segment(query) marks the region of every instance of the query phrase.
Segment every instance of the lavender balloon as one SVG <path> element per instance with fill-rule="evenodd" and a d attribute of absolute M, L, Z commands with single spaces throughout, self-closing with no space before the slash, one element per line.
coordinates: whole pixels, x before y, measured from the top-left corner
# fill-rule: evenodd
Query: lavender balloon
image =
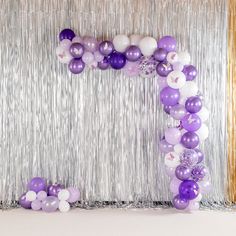
<path fill-rule="evenodd" d="M 195 181 L 191 180 L 184 180 L 180 185 L 179 187 L 179 191 L 180 197 L 188 200 L 191 200 L 197 197 L 199 193 L 199 187 L 197 183 Z"/>
<path fill-rule="evenodd" d="M 96 39 L 96 38 L 89 36 L 87 36 L 83 38 L 83 44 L 86 50 L 90 52 L 94 52 L 96 51 L 98 47 L 98 43 Z"/>
<path fill-rule="evenodd" d="M 185 149 L 181 155 L 180 156 L 180 160 L 181 164 L 186 166 L 190 167 L 197 164 L 198 160 L 198 156 L 196 151 L 191 149 Z"/>
<path fill-rule="evenodd" d="M 176 167 L 175 174 L 178 179 L 182 180 L 186 180 L 190 178 L 191 174 L 191 170 L 188 166 L 182 165 L 180 165 Z"/>
<path fill-rule="evenodd" d="M 38 193 L 39 191 L 46 190 L 46 180 L 40 177 L 34 177 L 28 184 L 28 190 L 34 191 L 34 192 Z"/>
<path fill-rule="evenodd" d="M 75 58 L 81 58 L 84 52 L 84 46 L 80 43 L 74 43 L 70 46 L 69 50 L 71 55 Z"/>
<path fill-rule="evenodd" d="M 167 62 L 160 62 L 156 67 L 156 71 L 158 75 L 166 77 L 169 73 L 173 70 L 171 64 Z"/>
<path fill-rule="evenodd" d="M 198 157 L 198 162 L 196 163 L 201 163 L 203 161 L 204 157 L 204 155 L 200 149 L 195 149 L 193 150 L 197 153 Z"/>
<path fill-rule="evenodd" d="M 202 101 L 198 96 L 195 96 L 188 98 L 186 102 L 185 103 L 185 107 L 188 112 L 192 113 L 196 113 L 200 111 L 202 107 Z"/>
<path fill-rule="evenodd" d="M 52 196 L 48 196 L 44 201 L 43 199 L 42 206 L 42 210 L 46 212 L 54 212 L 58 209 L 59 203 L 59 201 L 57 197 Z"/>
<path fill-rule="evenodd" d="M 163 77 L 159 76 L 158 81 L 159 89 L 160 91 L 164 88 L 168 86 L 166 77 Z"/>
<path fill-rule="evenodd" d="M 165 87 L 165 88 L 161 90 L 160 95 L 160 99 L 162 104 L 167 105 L 173 106 L 177 104 L 179 100 L 180 96 L 180 94 L 179 90 L 168 87 Z"/>
<path fill-rule="evenodd" d="M 197 134 L 193 132 L 188 132 L 184 133 L 181 139 L 181 142 L 183 146 L 189 149 L 193 149 L 197 147 L 199 144 L 199 138 Z"/>
<path fill-rule="evenodd" d="M 159 144 L 159 149 L 160 147 L 161 152 L 166 153 L 172 152 L 174 149 L 173 150 L 173 145 L 169 143 L 164 139 L 162 139 Z"/>
<path fill-rule="evenodd" d="M 73 203 L 79 200 L 80 198 L 80 191 L 77 189 L 73 187 L 70 187 L 66 189 L 69 191 L 70 195 L 69 199 L 67 200 L 69 203 Z"/>
<path fill-rule="evenodd" d="M 160 62 L 164 61 L 165 60 L 167 55 L 167 51 L 166 50 L 162 48 L 158 48 L 158 50 L 157 48 L 153 55 L 155 60 L 159 61 Z"/>
<path fill-rule="evenodd" d="M 168 114 L 170 114 L 170 111 L 173 106 L 168 105 L 164 105 L 164 111 Z"/>
<path fill-rule="evenodd" d="M 59 192 L 63 189 L 64 189 L 64 186 L 60 184 L 55 184 L 48 186 L 48 195 L 51 196 L 57 197 Z"/>
<path fill-rule="evenodd" d="M 196 165 L 198 166 L 194 166 L 192 170 L 192 174 L 191 174 L 194 181 L 197 181 L 195 182 L 203 180 L 204 178 L 208 173 L 208 169 L 203 165 Z"/>
<path fill-rule="evenodd" d="M 104 41 L 102 42 L 101 42 L 99 46 L 99 50 L 102 55 L 107 56 L 109 55 L 113 52 L 114 48 L 113 43 L 110 41 Z"/>
<path fill-rule="evenodd" d="M 171 107 L 170 110 L 170 114 L 173 118 L 177 120 L 181 120 L 187 113 L 187 112 L 184 106 L 180 104 L 178 104 L 176 105 Z"/>
<path fill-rule="evenodd" d="M 199 185 L 200 190 L 201 194 L 206 194 L 210 192 L 212 187 L 211 182 L 208 180 L 203 180 L 198 183 Z"/>
<path fill-rule="evenodd" d="M 132 45 L 126 49 L 125 55 L 127 59 L 128 60 L 134 62 L 138 60 L 141 57 L 142 53 L 141 55 L 141 50 L 136 46 L 134 45 Z"/>
<path fill-rule="evenodd" d="M 20 206 L 26 209 L 31 209 L 31 201 L 26 200 L 26 193 L 24 193 L 20 196 L 19 201 Z"/>
<path fill-rule="evenodd" d="M 98 62 L 98 68 L 102 69 L 100 70 L 105 70 L 109 68 L 110 65 L 109 62 L 108 58 L 105 57 L 101 62 Z"/>
<path fill-rule="evenodd" d="M 170 191 L 174 194 L 178 194 L 179 190 L 179 187 L 182 181 L 175 177 L 173 177 L 170 183 Z"/>
<path fill-rule="evenodd" d="M 158 48 L 162 48 L 166 50 L 168 52 L 177 50 L 176 49 L 176 43 L 177 45 L 176 39 L 171 36 L 165 36 L 161 38 L 158 42 Z"/>
<path fill-rule="evenodd" d="M 189 200 L 185 199 L 186 198 L 181 198 L 180 195 L 178 195 L 174 197 L 172 201 L 174 207 L 179 210 L 182 210 L 187 208 L 189 204 Z"/>
<path fill-rule="evenodd" d="M 31 204 L 32 211 L 33 210 L 37 211 L 40 210 L 42 205 L 40 200 L 34 200 Z"/>
<path fill-rule="evenodd" d="M 82 59 L 75 58 L 71 60 L 68 66 L 69 70 L 74 74 L 78 74 L 82 72 L 83 71 L 85 67 L 85 63 L 82 60 Z"/>
<path fill-rule="evenodd" d="M 188 81 L 190 81 L 195 79 L 197 75 L 197 71 L 195 67 L 192 65 L 187 65 L 189 66 L 185 66 L 182 72 L 185 74 L 187 82 Z"/>
<path fill-rule="evenodd" d="M 180 121 L 183 123 L 181 123 L 184 129 L 186 129 L 188 131 L 197 131 L 201 126 L 201 120 L 198 115 L 194 114 L 188 114 Z"/>
<path fill-rule="evenodd" d="M 181 138 L 181 133 L 179 129 L 177 128 L 167 128 L 169 129 L 165 130 L 165 138 L 167 142 L 173 145 L 178 144 L 180 142 Z"/>
<path fill-rule="evenodd" d="M 125 55 L 119 52 L 112 52 L 109 57 L 109 61 L 112 68 L 117 70 L 123 68 L 125 66 L 126 62 L 126 60 Z"/>
<path fill-rule="evenodd" d="M 67 39 L 71 40 L 75 37 L 75 33 L 70 29 L 64 29 L 60 32 L 59 36 L 59 40 L 62 41 L 63 39 Z"/>

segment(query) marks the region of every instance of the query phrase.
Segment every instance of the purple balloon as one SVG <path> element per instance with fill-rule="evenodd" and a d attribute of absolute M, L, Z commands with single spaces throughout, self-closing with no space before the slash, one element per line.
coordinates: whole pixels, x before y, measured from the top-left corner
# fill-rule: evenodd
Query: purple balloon
<path fill-rule="evenodd" d="M 71 60 L 68 66 L 69 70 L 74 74 L 78 74 L 82 72 L 83 71 L 85 67 L 85 63 L 82 60 L 82 59 L 75 58 Z"/>
<path fill-rule="evenodd" d="M 63 39 L 67 39 L 71 40 L 75 37 L 75 33 L 70 29 L 64 29 L 60 32 L 59 36 L 59 40 L 62 41 Z"/>
<path fill-rule="evenodd" d="M 141 55 L 141 50 L 136 46 L 134 45 L 132 45 L 126 49 L 125 55 L 127 59 L 128 60 L 133 62 L 138 60 L 141 57 L 142 53 Z"/>
<path fill-rule="evenodd" d="M 73 203 L 78 201 L 80 198 L 80 192 L 77 188 L 71 187 L 67 188 L 68 192 L 69 190 L 70 196 L 68 200 L 66 200 L 70 203 Z"/>
<path fill-rule="evenodd" d="M 197 71 L 195 67 L 192 65 L 187 65 L 189 66 L 185 66 L 182 72 L 185 74 L 187 82 L 188 81 L 194 80 L 197 75 Z"/>
<path fill-rule="evenodd" d="M 90 52 L 95 52 L 98 48 L 98 43 L 96 39 L 96 38 L 89 36 L 85 36 L 83 39 L 83 44 L 86 50 Z"/>
<path fill-rule="evenodd" d="M 119 52 L 112 52 L 109 57 L 109 61 L 112 68 L 117 70 L 122 68 L 124 67 L 126 63 L 126 59 L 125 55 Z"/>
<path fill-rule="evenodd" d="M 197 131 L 201 126 L 201 120 L 198 115 L 194 114 L 187 114 L 186 117 L 185 115 L 181 121 L 181 123 L 184 129 L 188 131 Z"/>
<path fill-rule="evenodd" d="M 197 164 L 198 164 L 202 162 L 204 158 L 204 155 L 200 149 L 195 149 L 193 150 L 197 153 L 198 157 L 198 161 Z"/>
<path fill-rule="evenodd" d="M 28 183 L 27 187 L 29 188 L 27 189 L 35 192 L 38 193 L 39 191 L 46 190 L 46 180 L 40 177 L 35 177 Z"/>
<path fill-rule="evenodd" d="M 31 201 L 27 201 L 26 198 L 26 193 L 24 193 L 20 196 L 19 201 L 20 206 L 26 209 L 31 209 Z"/>
<path fill-rule="evenodd" d="M 175 51 L 177 42 L 176 39 L 171 36 L 165 36 L 161 38 L 158 42 L 158 48 L 162 48 L 166 50 L 167 52 L 174 51 Z"/>
<path fill-rule="evenodd" d="M 101 42 L 99 46 L 99 50 L 102 55 L 107 56 L 113 52 L 114 48 L 113 43 L 110 41 L 105 41 Z"/>
<path fill-rule="evenodd" d="M 172 106 L 168 105 L 164 105 L 164 111 L 168 114 L 170 114 L 170 109 L 171 111 Z"/>
<path fill-rule="evenodd" d="M 194 96 L 189 98 L 188 98 L 185 103 L 185 107 L 188 112 L 192 113 L 196 113 L 200 111 L 202 107 L 202 101 L 198 96 Z"/>
<path fill-rule="evenodd" d="M 41 209 L 41 205 L 42 205 L 41 201 L 36 199 L 37 200 L 34 200 L 31 204 L 31 206 L 32 210 L 33 210 L 37 211 Z"/>
<path fill-rule="evenodd" d="M 59 192 L 63 189 L 64 189 L 64 186 L 60 184 L 55 184 L 48 186 L 48 195 L 51 196 L 57 197 Z"/>
<path fill-rule="evenodd" d="M 172 201 L 174 207 L 179 210 L 182 210 L 187 208 L 189 204 L 189 201 L 187 199 L 179 197 L 181 196 L 179 195 L 178 195 L 174 197 Z"/>
<path fill-rule="evenodd" d="M 100 70 L 105 70 L 109 68 L 110 64 L 109 63 L 108 58 L 104 58 L 101 62 L 98 62 L 98 68 L 102 69 Z"/>
<path fill-rule="evenodd" d="M 180 184 L 179 189 L 179 193 L 180 197 L 188 200 L 191 200 L 197 197 L 199 193 L 199 188 L 198 184 L 195 181 L 191 180 L 185 180 Z"/>
<path fill-rule="evenodd" d="M 84 46 L 80 43 L 72 43 L 72 45 L 71 45 L 69 50 L 71 55 L 75 58 L 81 58 L 84 52 Z"/>
<path fill-rule="evenodd" d="M 180 97 L 180 93 L 179 90 L 168 87 L 165 87 L 165 88 L 161 90 L 160 95 L 160 99 L 162 104 L 172 106 L 176 105 L 178 102 Z"/>
<path fill-rule="evenodd" d="M 185 133 L 184 133 L 181 139 L 181 144 L 182 142 L 183 146 L 189 149 L 193 149 L 197 147 L 199 144 L 199 138 L 197 134 L 193 132 L 187 132 Z"/>
<path fill-rule="evenodd" d="M 170 114 L 173 118 L 177 120 L 181 120 L 186 114 L 187 113 L 185 107 L 183 105 L 179 104 L 176 105 L 170 108 Z"/>
<path fill-rule="evenodd" d="M 190 178 L 191 174 L 191 169 L 188 167 L 184 165 L 180 165 L 176 167 L 175 174 L 178 179 L 182 180 L 186 180 Z"/>
<path fill-rule="evenodd" d="M 57 197 L 52 196 L 48 196 L 45 200 L 42 201 L 42 210 L 46 212 L 54 212 L 58 209 L 59 203 L 59 201 Z"/>
<path fill-rule="evenodd" d="M 204 180 L 203 179 L 208 173 L 208 169 L 203 165 L 196 165 L 198 166 L 194 166 L 192 170 L 192 176 L 193 180 L 197 182 L 198 181 Z"/>
<path fill-rule="evenodd" d="M 172 70 L 172 65 L 170 63 L 166 62 L 161 62 L 156 66 L 156 70 L 158 75 L 166 77 Z"/>
<path fill-rule="evenodd" d="M 163 77 L 159 76 L 158 81 L 159 89 L 160 91 L 164 88 L 168 86 L 166 77 Z"/>
<path fill-rule="evenodd" d="M 197 164 L 198 160 L 198 156 L 196 151 L 192 149 L 184 149 L 183 153 L 180 156 L 180 160 L 181 164 L 186 166 L 191 167 Z"/>
<path fill-rule="evenodd" d="M 160 62 L 164 61 L 165 60 L 167 55 L 167 51 L 166 50 L 162 48 L 157 48 L 159 49 L 156 49 L 153 55 L 155 60 L 159 61 Z"/>
<path fill-rule="evenodd" d="M 166 153 L 172 152 L 174 150 L 173 145 L 169 143 L 164 139 L 162 139 L 159 144 L 159 149 L 160 147 L 161 152 Z"/>

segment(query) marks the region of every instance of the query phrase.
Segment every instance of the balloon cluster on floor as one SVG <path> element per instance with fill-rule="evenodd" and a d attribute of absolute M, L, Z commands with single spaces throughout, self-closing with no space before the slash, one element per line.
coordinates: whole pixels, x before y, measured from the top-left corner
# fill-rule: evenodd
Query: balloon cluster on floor
<path fill-rule="evenodd" d="M 24 193 L 20 196 L 19 201 L 20 206 L 26 209 L 31 209 L 37 211 L 41 210 L 45 212 L 56 212 L 58 208 L 60 212 L 68 212 L 70 209 L 70 204 L 74 203 L 78 201 L 80 197 L 80 193 L 78 189 L 73 187 L 64 188 L 63 184 L 51 184 L 47 185 L 46 179 L 39 177 L 35 177 L 31 179 L 27 186 L 28 191 Z"/>
<path fill-rule="evenodd" d="M 199 93 L 197 85 L 194 81 L 197 75 L 197 70 L 194 66 L 190 64 L 190 55 L 187 51 L 176 52 L 176 39 L 170 36 L 165 36 L 158 40 L 152 37 L 145 37 L 138 35 L 132 35 L 129 37 L 125 35 L 117 35 L 111 41 L 107 40 L 98 40 L 93 37 L 84 37 L 76 36 L 74 32 L 70 29 L 63 29 L 59 35 L 60 45 L 56 48 L 56 53 L 60 62 L 68 64 L 69 70 L 74 74 L 78 74 L 82 72 L 86 65 L 90 68 L 97 68 L 103 70 L 110 68 L 117 70 L 121 70 L 126 75 L 130 77 L 135 76 L 140 76 L 146 78 L 158 77 L 158 82 L 160 90 L 160 100 L 166 113 L 179 122 L 179 126 L 168 128 L 165 132 L 164 138 L 160 142 L 160 150 L 165 153 L 165 162 L 167 174 L 171 177 L 170 189 L 173 194 L 173 204 L 176 209 L 180 209 L 195 210 L 199 208 L 199 202 L 202 198 L 202 194 L 208 193 L 211 187 L 209 172 L 204 164 L 204 156 L 202 152 L 199 148 L 200 142 L 204 141 L 208 136 L 208 128 L 204 122 L 208 119 L 209 113 L 207 109 L 203 105 L 203 101 L 202 97 Z"/>

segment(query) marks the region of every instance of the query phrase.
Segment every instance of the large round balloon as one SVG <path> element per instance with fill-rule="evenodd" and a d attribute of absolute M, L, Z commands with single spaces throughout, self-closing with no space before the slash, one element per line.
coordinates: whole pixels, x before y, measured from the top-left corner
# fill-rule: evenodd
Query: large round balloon
<path fill-rule="evenodd" d="M 192 200 L 192 199 L 196 198 L 199 193 L 199 187 L 197 183 L 195 181 L 191 180 L 185 180 L 180 184 L 179 189 L 179 191 L 180 197 L 188 200 Z"/>
<path fill-rule="evenodd" d="M 78 74 L 82 72 L 84 70 L 85 66 L 85 64 L 82 59 L 75 58 L 71 60 L 68 66 L 69 70 L 74 74 Z"/>
<path fill-rule="evenodd" d="M 122 68 L 124 67 L 126 63 L 126 59 L 125 55 L 119 52 L 112 52 L 109 57 L 109 61 L 110 65 L 112 68 L 117 70 Z"/>
<path fill-rule="evenodd" d="M 34 177 L 28 184 L 28 190 L 35 191 L 33 192 L 38 193 L 39 191 L 46 190 L 46 180 L 40 177 Z"/>
<path fill-rule="evenodd" d="M 182 142 L 183 146 L 189 149 L 193 149 L 197 147 L 199 144 L 199 138 L 197 134 L 193 132 L 187 132 L 185 133 L 184 133 L 181 139 L 181 144 Z"/>
<path fill-rule="evenodd" d="M 160 99 L 162 104 L 167 105 L 173 106 L 177 104 L 179 100 L 180 96 L 179 90 L 168 87 L 165 87 L 160 93 Z"/>
<path fill-rule="evenodd" d="M 128 47 L 130 44 L 130 40 L 128 36 L 126 35 L 116 35 L 113 40 L 113 44 L 116 51 L 119 52 L 125 52 L 125 51 Z"/>

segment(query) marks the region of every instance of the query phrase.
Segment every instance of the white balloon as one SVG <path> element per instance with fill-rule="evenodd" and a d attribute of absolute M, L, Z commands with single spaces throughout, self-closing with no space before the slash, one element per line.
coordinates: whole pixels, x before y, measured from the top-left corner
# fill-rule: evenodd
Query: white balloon
<path fill-rule="evenodd" d="M 58 199 L 62 201 L 64 201 L 68 200 L 70 196 L 70 192 L 68 190 L 64 189 L 62 189 L 58 194 Z"/>
<path fill-rule="evenodd" d="M 28 191 L 26 194 L 26 200 L 28 201 L 32 201 L 36 200 L 37 196 L 36 192 L 32 191 Z"/>
<path fill-rule="evenodd" d="M 94 54 L 91 52 L 85 52 L 82 57 L 83 62 L 88 65 L 92 63 L 94 60 Z"/>
<path fill-rule="evenodd" d="M 137 46 L 139 45 L 139 43 L 143 37 L 144 36 L 138 35 L 133 34 L 133 35 L 130 36 L 130 45 L 134 45 Z"/>
<path fill-rule="evenodd" d="M 69 39 L 64 39 L 60 42 L 60 46 L 63 48 L 68 50 L 70 47 L 72 43 Z"/>
<path fill-rule="evenodd" d="M 203 123 L 200 128 L 200 130 L 199 128 L 196 132 L 199 137 L 200 141 L 203 141 L 207 139 L 209 135 L 209 130 L 207 126 L 205 126 L 207 125 Z"/>
<path fill-rule="evenodd" d="M 121 52 L 125 52 L 125 51 L 130 44 L 130 40 L 128 36 L 124 35 L 116 35 L 113 40 L 113 44 L 116 51 Z"/>
<path fill-rule="evenodd" d="M 184 150 L 185 148 L 180 142 L 178 145 L 177 143 L 174 147 L 174 152 L 178 153 L 176 154 L 181 154 Z"/>
<path fill-rule="evenodd" d="M 193 96 L 196 96 L 198 92 L 198 88 L 195 82 L 191 81 L 186 81 L 185 85 L 181 88 L 180 89 L 180 93 L 181 97 L 186 98 Z"/>
<path fill-rule="evenodd" d="M 170 152 L 166 154 L 164 159 L 166 160 L 164 161 L 166 166 L 171 167 L 177 167 L 180 163 L 180 158 L 178 154 L 174 152 Z"/>
<path fill-rule="evenodd" d="M 169 86 L 170 87 L 174 89 L 178 89 L 182 88 L 185 84 L 186 82 L 186 78 L 183 72 L 179 71 L 173 71 L 169 73 L 167 77 L 167 83 Z"/>
<path fill-rule="evenodd" d="M 60 46 L 59 45 L 56 49 L 56 54 L 58 58 L 58 60 L 62 63 L 67 64 L 71 61 L 73 57 L 71 55 L 68 50 Z"/>
<path fill-rule="evenodd" d="M 186 51 L 181 51 L 183 52 L 179 52 L 178 55 L 178 61 L 185 65 L 189 64 L 191 59 L 190 56 L 190 54 Z"/>
<path fill-rule="evenodd" d="M 190 200 L 189 204 L 186 209 L 188 211 L 194 211 L 199 210 L 200 205 L 199 202 L 195 201 L 195 199 L 191 201 Z"/>
<path fill-rule="evenodd" d="M 63 212 L 68 212 L 70 209 L 70 204 L 68 202 L 64 201 L 60 201 L 59 203 L 59 207 L 58 207 L 61 213 L 62 212 L 65 213 Z"/>
<path fill-rule="evenodd" d="M 171 64 L 173 65 L 174 63 L 178 62 L 178 54 L 175 52 L 169 52 L 167 55 L 167 61 Z"/>
<path fill-rule="evenodd" d="M 144 37 L 139 43 L 139 47 L 141 51 L 144 56 L 151 56 L 157 48 L 157 42 L 155 38 L 151 37 Z"/>
<path fill-rule="evenodd" d="M 202 107 L 201 109 L 197 114 L 203 123 L 204 122 L 207 120 L 208 120 L 209 116 L 209 112 L 206 107 Z"/>
<path fill-rule="evenodd" d="M 79 36 L 75 36 L 72 40 L 72 43 L 82 43 L 83 41 L 84 40 L 80 37 Z"/>

